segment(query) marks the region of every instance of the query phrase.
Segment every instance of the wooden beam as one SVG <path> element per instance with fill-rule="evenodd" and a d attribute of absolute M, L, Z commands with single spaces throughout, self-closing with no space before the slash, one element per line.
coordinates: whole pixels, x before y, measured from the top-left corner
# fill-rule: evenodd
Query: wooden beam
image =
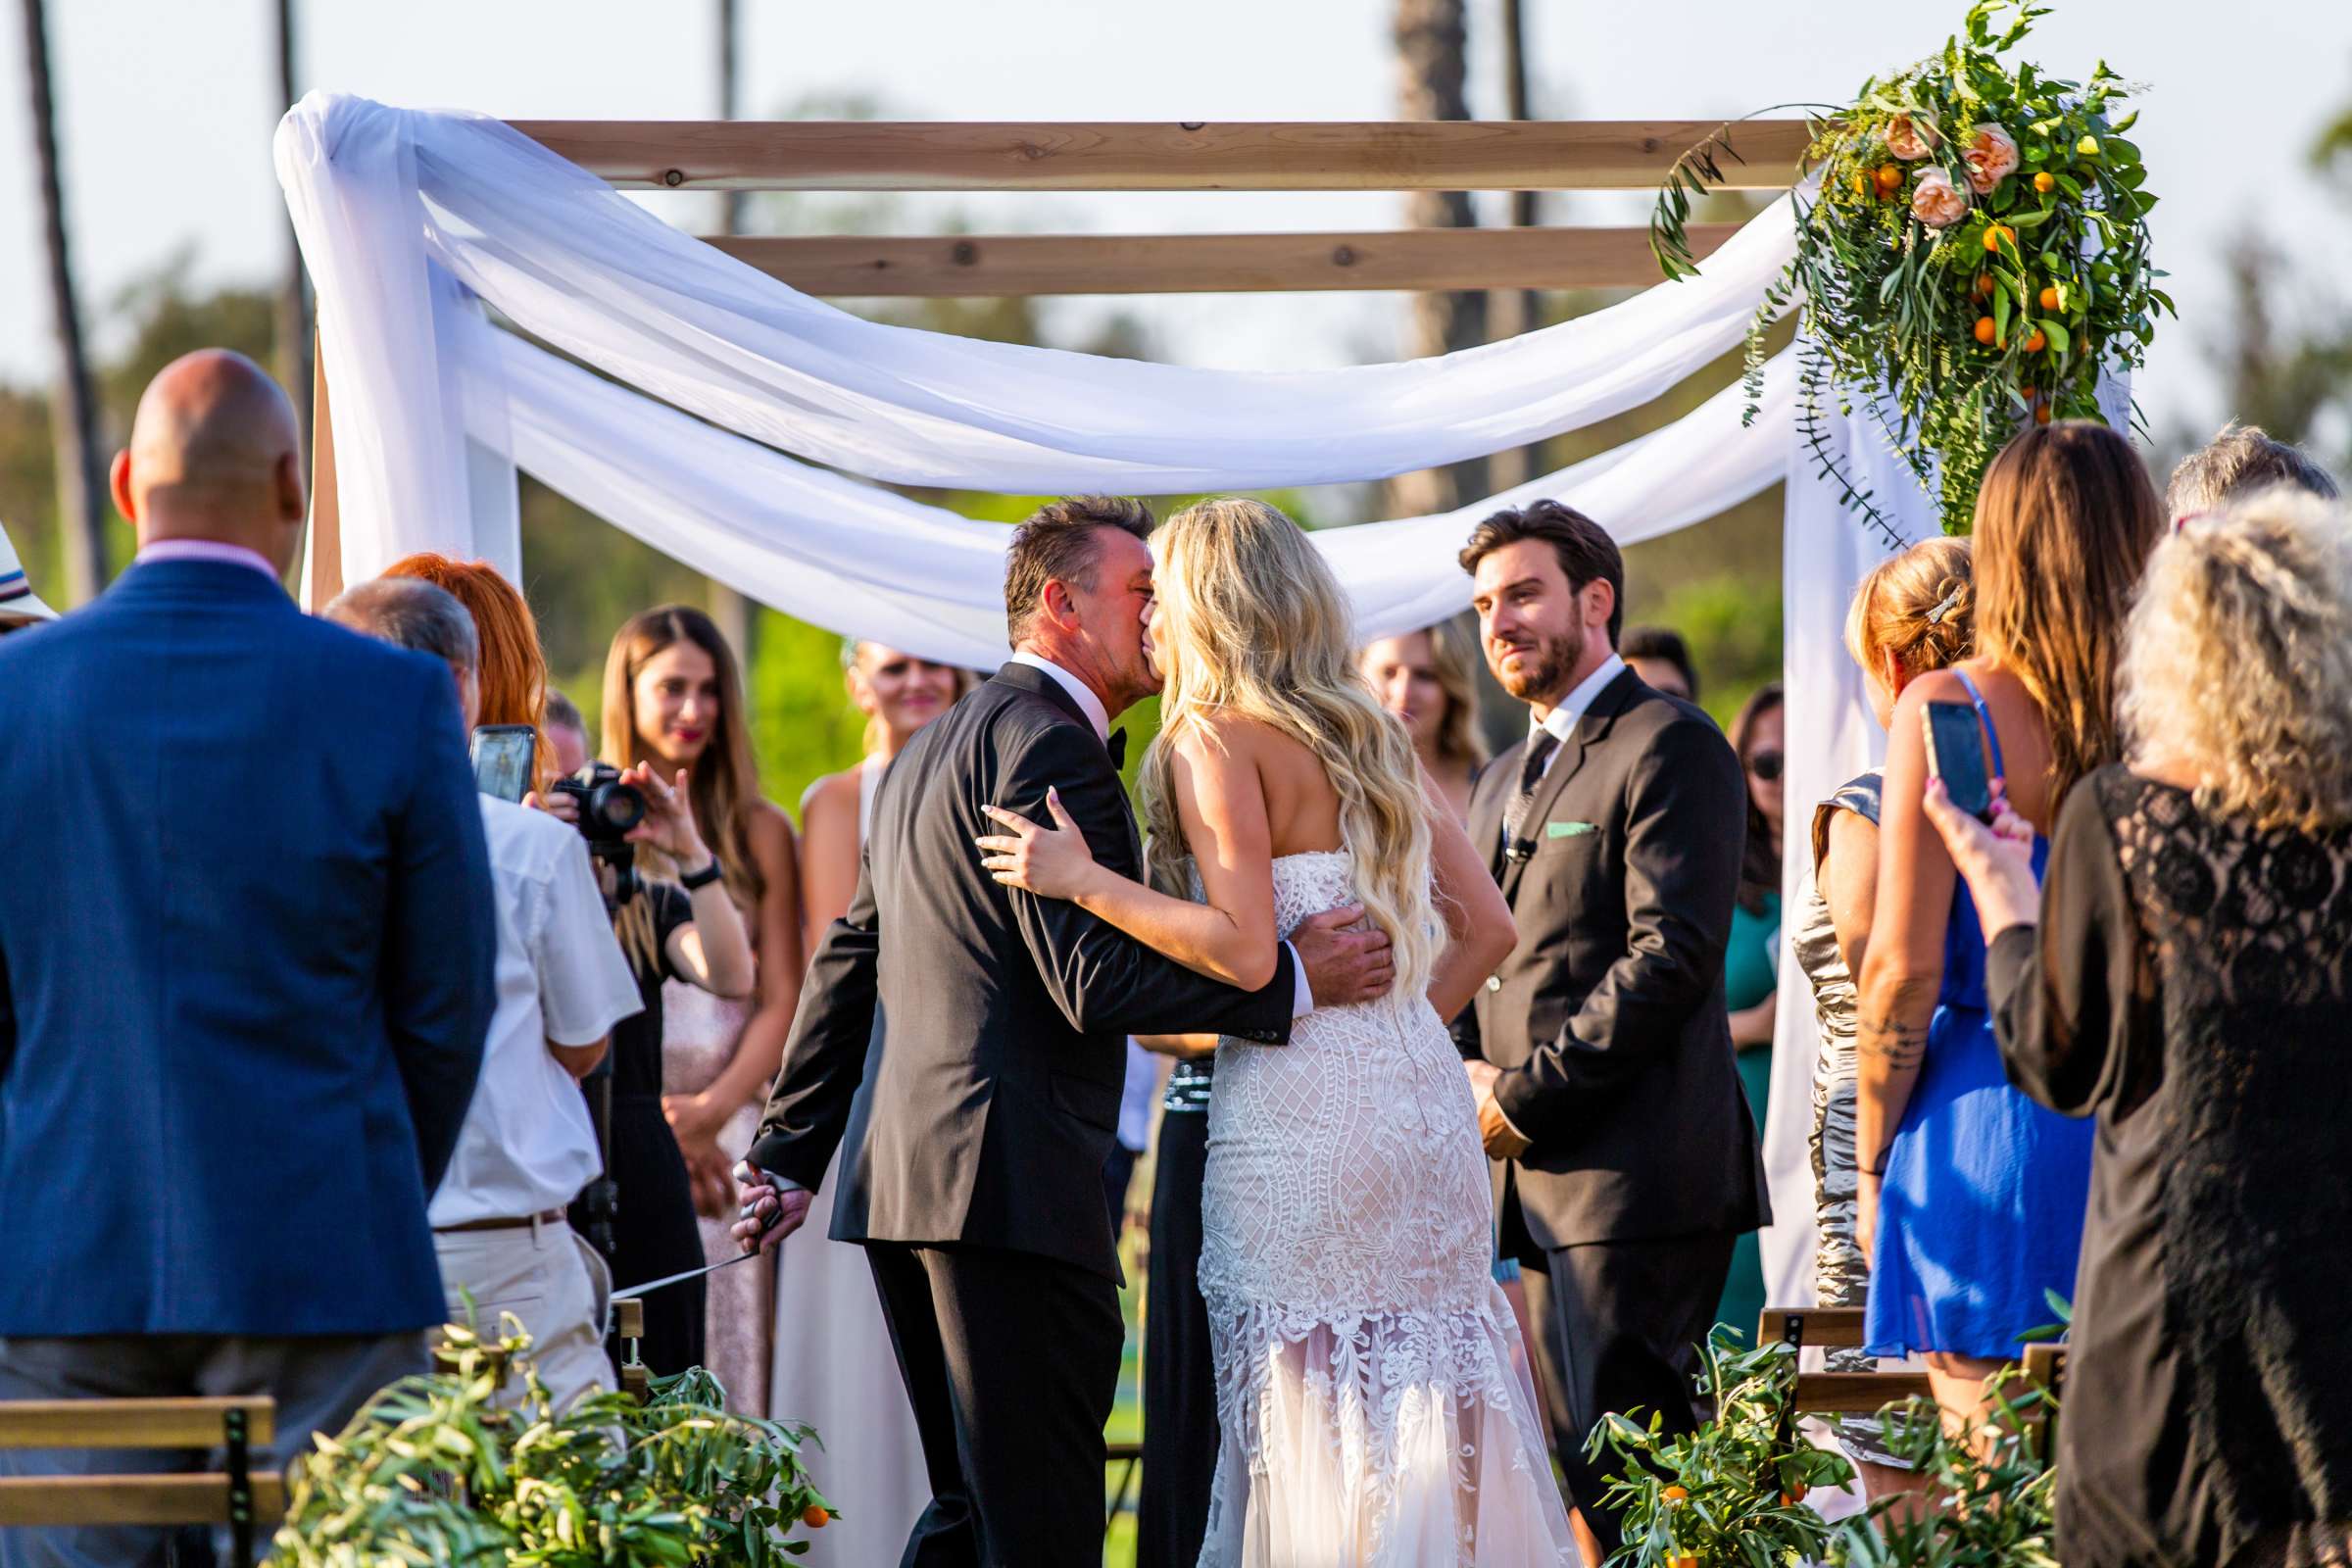
<path fill-rule="evenodd" d="M 316 614 L 342 590 L 344 584 L 332 425 L 322 344 L 315 340 L 313 358 L 314 383 L 310 526 L 306 576 L 300 599 L 305 610 Z"/>
<path fill-rule="evenodd" d="M 514 121 L 514 127 L 623 188 L 858 190 L 1445 190 L 1646 189 L 1658 185 L 1677 157 L 1720 128 L 1719 121 L 1331 122 L 995 122 Z M 1721 159 L 1729 189 L 1787 188 L 1812 133 L 1804 120 L 1758 120 L 1734 126 L 1729 138 L 1739 157 Z"/>
<path fill-rule="evenodd" d="M 1799 1413 L 1831 1413 L 1873 1414 L 1886 1404 L 1898 1403 L 1915 1396 L 1928 1398 L 1933 1395 L 1926 1373 L 1861 1372 L 1857 1373 L 1802 1373 L 1796 1380 L 1795 1404 Z"/>
<path fill-rule="evenodd" d="M 57 1448 L 214 1448 L 223 1444 L 223 1417 L 233 1408 L 246 1411 L 249 1443 L 271 1444 L 274 1436 L 274 1403 L 270 1397 L 217 1397 L 97 1398 L 0 1402 L 0 1449 Z"/>
<path fill-rule="evenodd" d="M 34 1476 L 0 1477 L 0 1526 L 113 1525 L 158 1525 L 228 1522 L 228 1478 L 218 1473 L 74 1477 Z M 255 1520 L 267 1530 L 284 1518 L 285 1485 L 277 1475 L 262 1469 L 251 1476 Z"/>
<path fill-rule="evenodd" d="M 1861 1307 L 1768 1307 L 1761 1313 L 1757 1344 L 1782 1343 L 1788 1318 L 1793 1316 L 1799 1319 L 1801 1345 L 1805 1348 L 1859 1348 L 1865 1343 L 1865 1309 Z"/>
<path fill-rule="evenodd" d="M 1350 233 L 1116 235 L 707 237 L 707 242 L 811 295 L 922 297 L 1351 290 L 1412 290 L 1641 287 L 1662 280 L 1643 228 L 1538 228 L 1534 229 L 1427 229 Z M 1693 224 L 1690 230 L 1694 252 L 1705 256 L 1738 228 L 1733 224 Z"/>

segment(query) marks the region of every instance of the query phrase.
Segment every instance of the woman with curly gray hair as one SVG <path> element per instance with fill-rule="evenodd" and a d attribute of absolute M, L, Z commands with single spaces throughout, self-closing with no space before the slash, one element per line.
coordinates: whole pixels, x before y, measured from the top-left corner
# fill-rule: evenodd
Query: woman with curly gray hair
<path fill-rule="evenodd" d="M 2341 1330 L 2344 1239 L 2352 1233 L 2352 1167 L 2342 1133 L 2352 1106 L 2352 531 L 2344 514 L 2315 497 L 2278 488 L 2185 525 L 2156 550 L 2129 623 L 2118 678 L 2126 761 L 2093 772 L 2063 806 L 2039 897 L 2030 869 L 2031 829 L 1998 799 L 1991 827 L 1959 813 L 1934 785 L 1927 808 L 1983 912 L 1996 1034 L 2011 1081 L 2052 1110 L 2098 1120 L 2058 1458 L 2058 1555 L 2072 1568 L 2162 1562 L 2341 1562 L 2352 1544 L 2352 1343 Z"/>

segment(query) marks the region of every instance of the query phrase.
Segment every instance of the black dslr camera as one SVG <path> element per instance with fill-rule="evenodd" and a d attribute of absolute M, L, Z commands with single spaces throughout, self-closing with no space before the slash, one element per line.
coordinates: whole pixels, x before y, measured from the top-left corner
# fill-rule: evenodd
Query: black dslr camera
<path fill-rule="evenodd" d="M 599 760 L 588 763 L 575 775 L 551 781 L 549 791 L 570 796 L 578 806 L 577 828 L 587 842 L 591 856 L 612 870 L 612 887 L 607 896 L 611 907 L 618 908 L 640 894 L 644 885 L 634 865 L 635 847 L 625 836 L 644 819 L 648 803 L 637 789 L 620 781 L 620 770 L 608 762 Z"/>

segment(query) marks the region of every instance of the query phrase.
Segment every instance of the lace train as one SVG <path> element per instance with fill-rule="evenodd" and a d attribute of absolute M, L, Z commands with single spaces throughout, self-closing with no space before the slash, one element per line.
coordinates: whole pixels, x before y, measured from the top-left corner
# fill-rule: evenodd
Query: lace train
<path fill-rule="evenodd" d="M 1200 1568 L 1322 1568 L 1459 1564 L 1491 1568 L 1576 1563 L 1539 1424 L 1524 1348 L 1501 1291 L 1490 1285 L 1484 1301 L 1451 1312 L 1378 1312 L 1339 1322 L 1303 1320 L 1267 1306 L 1210 1307 L 1216 1336 L 1220 1426 L 1229 1439 L 1221 1450 Z"/>

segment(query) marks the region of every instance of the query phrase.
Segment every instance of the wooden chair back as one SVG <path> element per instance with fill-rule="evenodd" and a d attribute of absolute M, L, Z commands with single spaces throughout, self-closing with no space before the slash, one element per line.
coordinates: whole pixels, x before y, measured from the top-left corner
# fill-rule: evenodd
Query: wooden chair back
<path fill-rule="evenodd" d="M 221 1472 L 0 1477 L 0 1527 L 229 1525 L 238 1568 L 251 1564 L 256 1528 L 282 1520 L 286 1501 L 282 1475 L 251 1468 L 251 1446 L 274 1443 L 275 1403 L 268 1396 L 0 1401 L 0 1449 L 224 1449 Z"/>

